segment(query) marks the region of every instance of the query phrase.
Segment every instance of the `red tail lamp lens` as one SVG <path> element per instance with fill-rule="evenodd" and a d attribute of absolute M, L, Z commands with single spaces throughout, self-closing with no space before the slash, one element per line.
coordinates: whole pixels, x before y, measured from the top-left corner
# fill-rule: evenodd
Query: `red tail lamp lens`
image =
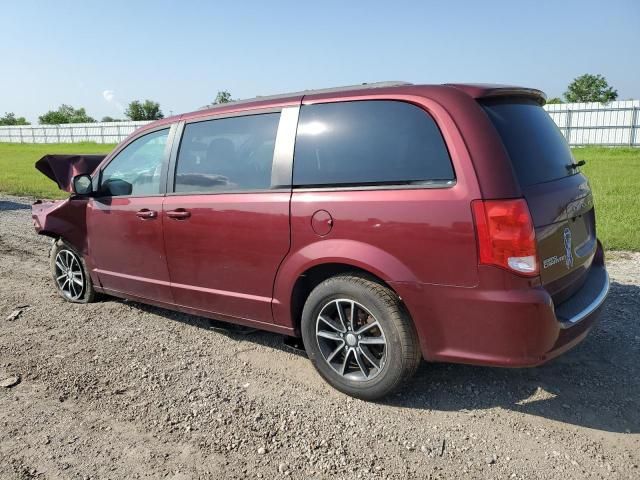
<path fill-rule="evenodd" d="M 526 201 L 522 199 L 512 199 L 508 200 L 473 200 L 472 206 L 478 242 L 479 264 L 495 265 L 524 276 L 537 276 L 539 272 L 535 235 L 532 219 Z"/>

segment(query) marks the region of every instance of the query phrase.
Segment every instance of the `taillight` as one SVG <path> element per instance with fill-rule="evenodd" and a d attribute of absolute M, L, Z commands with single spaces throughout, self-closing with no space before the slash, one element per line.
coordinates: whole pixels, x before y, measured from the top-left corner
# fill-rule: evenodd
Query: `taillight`
<path fill-rule="evenodd" d="M 478 242 L 479 264 L 495 265 L 524 276 L 537 276 L 539 272 L 535 235 L 532 219 L 526 201 L 522 199 L 512 199 L 508 200 L 472 200 L 472 209 L 474 217 Z"/>

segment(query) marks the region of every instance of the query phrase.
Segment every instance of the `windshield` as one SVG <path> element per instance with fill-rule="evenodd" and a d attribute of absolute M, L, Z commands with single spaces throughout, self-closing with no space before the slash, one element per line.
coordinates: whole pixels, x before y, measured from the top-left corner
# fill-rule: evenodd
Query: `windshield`
<path fill-rule="evenodd" d="M 564 137 L 554 122 L 542 107 L 534 101 L 525 99 L 508 99 L 487 101 L 483 102 L 482 106 L 500 135 L 510 158 L 517 177 L 522 187 L 555 180 L 576 173 L 576 169 L 568 168 L 574 161 L 571 151 Z"/>

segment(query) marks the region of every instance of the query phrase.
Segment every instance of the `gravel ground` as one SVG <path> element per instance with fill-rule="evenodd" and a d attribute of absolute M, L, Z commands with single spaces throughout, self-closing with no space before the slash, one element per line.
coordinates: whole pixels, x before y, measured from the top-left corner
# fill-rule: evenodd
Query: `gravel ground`
<path fill-rule="evenodd" d="M 331 389 L 320 379 L 304 356 L 285 348 L 279 335 L 258 332 L 250 334 L 209 320 L 115 299 L 84 306 L 66 303 L 55 294 L 47 269 L 48 239 L 36 236 L 30 222 L 29 200 L 3 196 L 0 200 L 0 382 L 19 384 L 10 387 L 0 386 L 0 478 L 305 478 L 524 478 L 529 479 L 640 478 L 640 254 L 619 252 L 608 255 L 612 289 L 600 323 L 583 344 L 548 365 L 533 369 L 497 369 L 445 364 L 423 364 L 414 380 L 393 397 L 377 404 L 354 400 Z"/>

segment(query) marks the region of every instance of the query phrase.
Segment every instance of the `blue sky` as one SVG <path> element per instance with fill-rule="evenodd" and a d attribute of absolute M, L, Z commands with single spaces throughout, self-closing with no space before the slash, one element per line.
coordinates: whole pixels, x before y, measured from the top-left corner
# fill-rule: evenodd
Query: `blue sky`
<path fill-rule="evenodd" d="M 551 96 L 560 96 L 573 78 L 586 72 L 603 74 L 618 91 L 620 99 L 640 98 L 640 1 L 468 1 L 294 1 L 234 2 L 156 0 L 152 1 L 48 1 L 23 0 L 2 3 L 0 17 L 0 115 L 9 110 L 36 122 L 38 115 L 63 103 L 84 107 L 97 120 L 105 115 L 122 117 L 121 106 L 136 98 L 158 100 L 165 114 L 191 111 L 213 100 L 218 90 L 228 89 L 236 99 L 306 89 L 387 80 L 404 80 L 416 83 L 473 82 L 509 83 L 541 88 Z"/>

